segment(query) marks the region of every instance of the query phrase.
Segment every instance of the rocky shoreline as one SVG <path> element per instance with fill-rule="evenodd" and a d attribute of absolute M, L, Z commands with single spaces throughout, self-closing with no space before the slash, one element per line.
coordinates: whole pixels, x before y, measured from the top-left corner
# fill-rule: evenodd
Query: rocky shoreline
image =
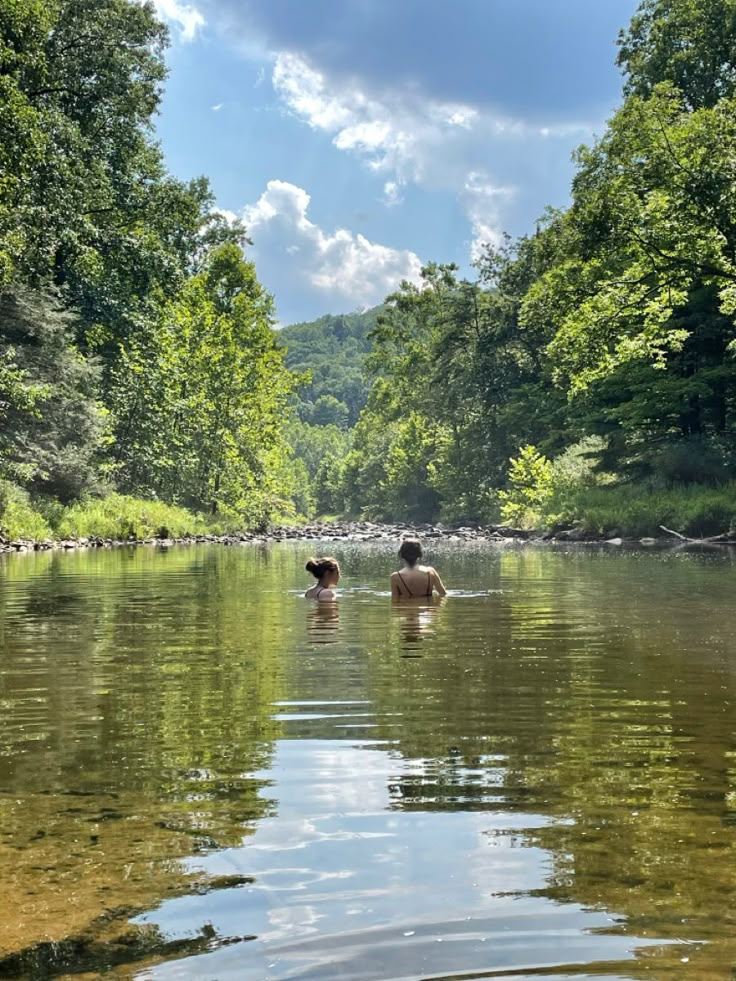
<path fill-rule="evenodd" d="M 459 542 L 481 542 L 506 545 L 563 544 L 625 546 L 671 547 L 736 545 L 736 531 L 695 540 L 663 528 L 666 534 L 656 537 L 628 538 L 618 534 L 602 537 L 575 527 L 549 532 L 519 529 L 503 526 L 453 526 L 397 523 L 391 524 L 362 521 L 347 521 L 278 527 L 265 531 L 216 535 L 208 534 L 192 536 L 113 539 L 96 537 L 53 540 L 0 539 L 0 553 L 26 553 L 44 551 L 67 551 L 147 546 L 164 549 L 179 545 L 217 544 L 227 546 L 276 543 L 285 541 L 342 542 L 363 542 L 398 541 L 404 537 L 414 536 L 426 541 Z"/>

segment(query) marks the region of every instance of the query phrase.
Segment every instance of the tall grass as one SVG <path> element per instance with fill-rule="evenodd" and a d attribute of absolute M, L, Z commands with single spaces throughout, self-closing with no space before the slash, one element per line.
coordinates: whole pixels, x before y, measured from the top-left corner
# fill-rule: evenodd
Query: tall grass
<path fill-rule="evenodd" d="M 585 530 L 595 534 L 606 535 L 615 531 L 626 536 L 642 537 L 661 534 L 660 526 L 664 525 L 683 534 L 696 537 L 714 535 L 736 529 L 736 480 L 716 487 L 696 484 L 678 485 L 659 489 L 640 484 L 584 488 L 568 492 L 561 511 L 557 502 L 555 520 L 565 523 L 580 523 Z"/>
<path fill-rule="evenodd" d="M 245 530 L 246 521 L 237 514 L 209 516 L 159 501 L 145 500 L 114 493 L 102 498 L 86 498 L 65 507 L 55 500 L 47 498 L 35 500 L 24 490 L 8 481 L 0 480 L 0 535 L 10 539 L 42 540 L 55 538 L 60 539 L 95 538 L 122 540 L 162 537 L 180 538 L 192 535 L 237 533 Z"/>
<path fill-rule="evenodd" d="M 134 538 L 139 539 L 157 536 L 174 537 L 208 533 L 212 530 L 204 517 L 182 508 L 157 501 L 147 501 L 118 494 L 112 494 L 104 498 L 84 500 L 71 505 L 63 511 L 55 533 L 62 538 L 97 537 L 122 540 Z"/>
<path fill-rule="evenodd" d="M 45 540 L 53 537 L 53 530 L 43 515 L 33 505 L 27 492 L 7 481 L 0 480 L 0 534 L 9 539 Z"/>

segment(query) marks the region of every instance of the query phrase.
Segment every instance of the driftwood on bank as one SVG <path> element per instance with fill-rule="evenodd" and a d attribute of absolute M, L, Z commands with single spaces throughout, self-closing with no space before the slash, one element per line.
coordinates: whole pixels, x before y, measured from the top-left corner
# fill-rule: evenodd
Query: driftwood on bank
<path fill-rule="evenodd" d="M 695 538 L 686 536 L 663 525 L 659 525 L 660 529 L 668 534 L 673 536 L 685 543 L 702 545 L 713 544 L 725 544 L 733 541 L 733 536 L 728 533 L 722 533 L 714 536 Z"/>

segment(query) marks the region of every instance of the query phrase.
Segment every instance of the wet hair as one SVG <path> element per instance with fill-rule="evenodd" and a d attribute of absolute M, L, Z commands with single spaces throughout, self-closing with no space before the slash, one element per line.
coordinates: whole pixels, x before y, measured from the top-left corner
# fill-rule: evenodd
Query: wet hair
<path fill-rule="evenodd" d="M 422 545 L 418 539 L 406 539 L 402 541 L 399 551 L 399 557 L 405 561 L 410 566 L 414 566 L 422 556 L 423 552 Z"/>
<path fill-rule="evenodd" d="M 318 580 L 322 579 L 328 572 L 339 572 L 339 565 L 336 559 L 332 557 L 327 556 L 319 558 L 310 558 L 307 562 L 305 568 L 309 572 Z"/>

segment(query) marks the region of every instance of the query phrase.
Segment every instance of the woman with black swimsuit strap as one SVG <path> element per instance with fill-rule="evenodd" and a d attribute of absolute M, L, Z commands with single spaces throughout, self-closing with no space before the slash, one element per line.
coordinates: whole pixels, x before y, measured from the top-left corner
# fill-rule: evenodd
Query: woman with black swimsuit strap
<path fill-rule="evenodd" d="M 405 539 L 402 543 L 398 553 L 404 564 L 402 570 L 393 573 L 391 577 L 391 590 L 393 599 L 408 599 L 431 598 L 435 590 L 439 596 L 446 596 L 446 590 L 439 575 L 433 567 L 420 565 L 418 563 L 422 556 L 422 545 L 417 539 Z"/>
<path fill-rule="evenodd" d="M 306 570 L 312 574 L 318 581 L 315 585 L 309 588 L 305 593 L 306 598 L 318 600 L 333 600 L 337 599 L 335 589 L 340 577 L 340 569 L 337 560 L 332 557 L 323 557 L 318 559 L 312 558 L 306 564 Z"/>

